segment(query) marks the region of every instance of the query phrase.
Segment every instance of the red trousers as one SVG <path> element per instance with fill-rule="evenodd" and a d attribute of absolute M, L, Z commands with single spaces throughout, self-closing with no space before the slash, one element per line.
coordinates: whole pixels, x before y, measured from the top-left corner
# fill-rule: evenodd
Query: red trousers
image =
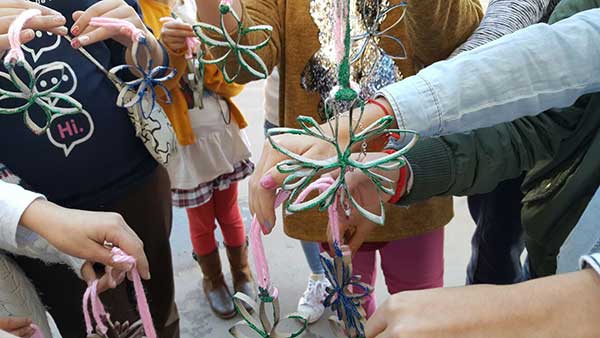
<path fill-rule="evenodd" d="M 246 240 L 245 228 L 239 207 L 237 203 L 238 197 L 238 184 L 234 181 L 227 190 L 220 191 L 215 190 L 211 199 L 206 203 L 200 206 L 187 209 L 192 244 L 195 253 L 200 256 L 208 255 L 217 249 L 217 242 L 214 233 L 217 221 L 223 235 L 225 244 L 230 247 L 238 247 L 244 245 Z"/>

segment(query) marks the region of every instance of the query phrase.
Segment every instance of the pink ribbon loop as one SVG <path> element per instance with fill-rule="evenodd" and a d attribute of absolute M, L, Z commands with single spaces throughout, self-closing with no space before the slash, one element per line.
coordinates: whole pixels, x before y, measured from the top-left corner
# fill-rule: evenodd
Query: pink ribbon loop
<path fill-rule="evenodd" d="M 130 269 L 135 291 L 138 310 L 144 329 L 145 337 L 150 338 L 155 338 L 157 337 L 141 278 L 137 269 L 135 258 L 128 255 L 119 248 L 115 247 L 110 251 L 113 255 L 112 260 L 116 263 L 125 263 L 130 265 Z M 89 311 L 90 302 L 91 303 L 92 315 L 99 331 L 106 333 L 108 329 L 104 323 L 104 321 L 109 315 L 102 304 L 97 292 L 98 280 L 96 280 L 86 290 L 83 297 L 83 308 L 84 318 L 88 335 L 93 334 L 93 326 Z"/>
<path fill-rule="evenodd" d="M 102 17 L 95 17 L 90 20 L 90 25 L 94 27 L 98 27 L 112 29 L 118 29 L 122 32 L 128 35 L 133 42 L 139 41 L 145 37 L 144 31 L 138 28 L 132 23 L 126 20 L 112 18 Z"/>
<path fill-rule="evenodd" d="M 328 175 L 324 175 L 318 179 L 307 186 L 298 196 L 294 202 L 295 204 L 302 203 L 309 195 L 313 191 L 317 190 L 321 193 L 325 192 L 331 185 L 335 184 L 335 180 L 332 176 Z M 328 209 L 329 223 L 330 231 L 334 241 L 341 247 L 343 243 L 341 243 L 340 235 L 339 231 L 340 227 L 339 225 L 338 202 L 338 198 L 336 195 L 334 202 L 330 205 Z"/>
<path fill-rule="evenodd" d="M 13 64 L 16 62 L 22 62 L 24 59 L 24 54 L 21 45 L 20 35 L 26 23 L 32 18 L 36 16 L 41 15 L 41 11 L 37 9 L 30 9 L 21 13 L 11 24 L 8 31 L 8 37 L 10 46 L 10 50 L 8 51 L 4 61 L 7 64 Z"/>

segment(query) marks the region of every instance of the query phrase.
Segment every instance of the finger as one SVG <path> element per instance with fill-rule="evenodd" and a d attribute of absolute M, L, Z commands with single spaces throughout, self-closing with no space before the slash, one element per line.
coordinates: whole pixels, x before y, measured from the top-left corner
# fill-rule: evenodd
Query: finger
<path fill-rule="evenodd" d="M 48 31 L 54 33 L 54 34 L 65 35 L 68 31 L 66 27 L 64 27 L 66 20 L 63 15 L 48 15 L 44 16 L 37 16 L 32 18 L 25 23 L 24 28 L 30 28 L 36 30 Z M 0 18 L 0 32 L 7 33 L 10 26 L 14 21 L 20 13 L 15 13 L 15 15 L 11 15 Z"/>
<path fill-rule="evenodd" d="M 82 15 L 83 15 L 84 11 L 76 11 L 72 13 L 72 18 L 75 23 Z M 73 28 L 72 29 L 73 31 Z"/>
<path fill-rule="evenodd" d="M 119 284 L 115 278 L 114 272 L 119 270 L 117 270 L 109 266 L 108 265 L 105 269 L 105 274 L 99 279 L 98 284 L 98 291 L 99 293 L 103 292 L 107 290 L 116 288 L 118 284 Z"/>
<path fill-rule="evenodd" d="M 176 51 L 177 52 L 182 50 L 186 48 L 187 47 L 185 43 L 177 42 L 169 42 L 163 41 L 163 44 L 172 51 Z"/>
<path fill-rule="evenodd" d="M 85 245 L 86 249 L 85 257 L 83 258 L 94 263 L 99 263 L 106 266 L 111 266 L 123 270 L 127 270 L 130 268 L 129 264 L 123 263 L 115 263 L 112 258 L 112 253 L 105 247 L 101 244 L 91 240 Z M 108 237 L 97 237 L 100 238 L 106 238 L 106 240 L 112 243 L 117 243 L 113 240 Z"/>
<path fill-rule="evenodd" d="M 29 338 L 35 333 L 35 332 L 34 328 L 30 325 L 27 325 L 27 326 L 16 329 L 10 331 L 11 334 L 18 337 Z"/>
<path fill-rule="evenodd" d="M 172 29 L 168 28 L 169 29 L 163 29 L 161 32 L 161 37 L 179 38 L 180 39 L 191 38 L 196 37 L 195 33 L 193 31 Z"/>
<path fill-rule="evenodd" d="M 89 261 L 86 261 L 82 267 L 81 273 L 82 275 L 83 280 L 89 285 L 98 278 L 96 272 L 93 267 L 93 263 Z"/>
<path fill-rule="evenodd" d="M 8 8 L 31 9 L 37 9 L 41 11 L 43 15 L 53 15 L 60 14 L 59 12 L 47 7 L 38 4 L 34 2 L 25 1 L 17 0 L 1 0 L 4 7 Z"/>
<path fill-rule="evenodd" d="M 120 1 L 112 0 L 106 0 L 97 2 L 82 13 L 75 12 L 73 15 L 75 22 L 71 29 L 71 33 L 75 36 L 79 35 L 86 30 L 89 26 L 90 21 L 93 17 L 97 17 L 102 16 L 106 13 L 120 5 Z"/>
<path fill-rule="evenodd" d="M 381 338 L 385 336 L 380 335 L 385 331 L 387 326 L 387 322 L 385 316 L 385 311 L 382 307 L 376 311 L 373 315 L 367 322 L 365 328 L 365 334 L 366 338 Z"/>
<path fill-rule="evenodd" d="M 35 35 L 34 31 L 29 29 L 25 30 L 20 33 L 20 40 L 22 44 L 25 44 L 29 42 L 34 39 Z M 8 37 L 8 35 L 0 35 L 0 51 L 5 50 L 7 50 L 11 48 L 10 43 Z"/>
<path fill-rule="evenodd" d="M 181 22 L 175 21 L 171 21 L 169 22 L 165 22 L 162 29 L 166 29 L 180 32 L 184 32 L 188 34 L 191 33 L 195 36 L 194 32 L 193 34 L 193 29 L 191 25 Z"/>
<path fill-rule="evenodd" d="M 72 47 L 77 49 L 78 48 L 83 47 L 94 44 L 98 42 L 107 40 L 118 34 L 118 29 L 110 29 L 102 27 L 97 27 L 85 32 L 85 33 L 72 40 Z"/>
<path fill-rule="evenodd" d="M 32 324 L 32 323 L 31 319 L 24 317 L 15 317 L 12 316 L 8 317 L 4 317 L 3 322 L 4 327 L 2 328 L 8 331 L 14 330 L 28 326 Z"/>
<path fill-rule="evenodd" d="M 120 229 L 118 229 L 116 233 L 111 233 L 107 239 L 109 241 L 120 248 L 129 255 L 135 258 L 138 271 L 143 279 L 150 279 L 150 272 L 148 260 L 144 251 L 144 246 L 142 241 L 128 225 L 125 222 Z M 119 268 L 120 270 L 127 271 L 130 269 L 115 266 L 115 264 L 108 264 L 108 265 Z"/>
<path fill-rule="evenodd" d="M 355 229 L 355 231 L 348 243 L 348 245 L 353 254 L 357 252 L 358 250 L 366 240 L 376 225 L 369 221 L 365 220 L 363 224 L 359 224 Z"/>

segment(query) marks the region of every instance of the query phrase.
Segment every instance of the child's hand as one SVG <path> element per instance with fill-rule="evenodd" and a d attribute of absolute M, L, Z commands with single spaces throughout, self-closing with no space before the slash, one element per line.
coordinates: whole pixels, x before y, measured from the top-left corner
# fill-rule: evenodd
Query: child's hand
<path fill-rule="evenodd" d="M 152 34 L 149 32 L 136 11 L 123 0 L 102 0 L 91 6 L 85 11 L 77 11 L 73 13 L 73 18 L 75 22 L 71 29 L 71 33 L 76 37 L 72 44 L 74 48 L 91 45 L 104 40 L 113 39 L 125 46 L 130 47 L 132 43 L 131 38 L 125 30 L 118 28 L 94 27 L 90 25 L 90 20 L 95 17 L 101 17 L 125 20 L 130 22 L 137 28 L 145 32 L 146 38 L 153 38 Z"/>
<path fill-rule="evenodd" d="M 0 51 L 9 49 L 10 47 L 7 32 L 12 22 L 24 11 L 31 9 L 37 9 L 41 11 L 42 15 L 33 18 L 28 21 L 24 27 L 25 28 L 21 33 L 20 37 L 22 43 L 26 43 L 30 41 L 35 37 L 34 30 L 41 30 L 51 32 L 58 35 L 65 35 L 69 32 L 65 26 L 66 20 L 63 15 L 58 12 L 30 1 L 22 0 L 2 0 L 0 3 Z"/>
<path fill-rule="evenodd" d="M 195 37 L 195 35 L 191 25 L 182 22 L 169 17 L 159 19 L 163 24 L 161 32 L 160 39 L 164 46 L 170 50 L 176 52 L 180 52 L 187 48 L 186 42 L 186 38 L 191 38 Z"/>
<path fill-rule="evenodd" d="M 8 333 L 18 337 L 27 338 L 31 337 L 35 332 L 32 322 L 29 318 L 19 317 L 0 317 L 0 329 Z"/>

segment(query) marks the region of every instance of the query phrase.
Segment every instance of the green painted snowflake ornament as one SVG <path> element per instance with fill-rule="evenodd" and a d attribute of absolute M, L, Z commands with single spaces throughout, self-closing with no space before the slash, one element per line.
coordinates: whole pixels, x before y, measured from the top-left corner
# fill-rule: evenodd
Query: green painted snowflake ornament
<path fill-rule="evenodd" d="M 193 26 L 195 33 L 207 49 L 199 57 L 200 65 L 210 64 L 214 64 L 218 66 L 222 73 L 226 82 L 230 83 L 234 82 L 243 69 L 259 79 L 265 79 L 269 73 L 266 64 L 258 55 L 256 51 L 266 46 L 269 42 L 273 27 L 266 25 L 259 25 L 245 28 L 239 16 L 231 6 L 231 0 L 222 0 L 220 7 L 220 27 L 205 23 L 198 23 Z M 245 45 L 240 42 L 249 34 L 258 32 L 267 32 L 269 36 L 259 43 L 254 45 Z M 237 24 L 237 28 L 233 34 L 230 34 L 225 25 L 225 17 L 231 15 Z M 227 68 L 227 62 L 230 57 L 236 58 L 237 63 L 232 73 Z M 216 48 L 226 51 L 220 56 L 212 59 L 210 49 Z M 218 39 L 212 38 L 209 34 L 215 35 L 219 37 Z"/>

